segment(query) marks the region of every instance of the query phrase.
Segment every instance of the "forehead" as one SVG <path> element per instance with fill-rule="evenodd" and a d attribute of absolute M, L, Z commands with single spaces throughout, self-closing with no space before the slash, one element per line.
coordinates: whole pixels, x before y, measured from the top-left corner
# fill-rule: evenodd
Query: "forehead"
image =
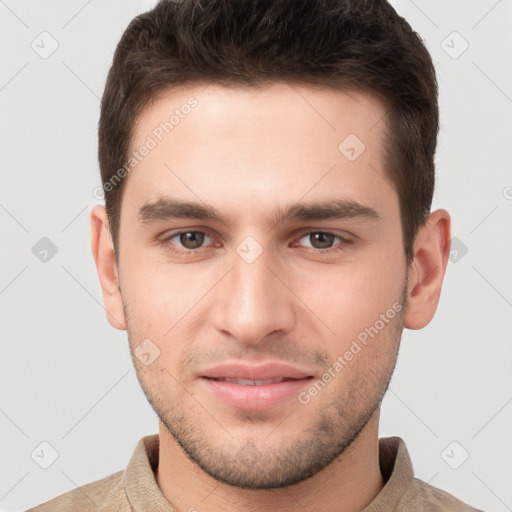
<path fill-rule="evenodd" d="M 166 91 L 153 100 L 140 115 L 134 127 L 130 155 L 139 154 L 132 162 L 124 197 L 139 206 L 143 203 L 167 195 L 197 200 L 206 200 L 210 204 L 232 206 L 238 211 L 246 210 L 253 201 L 262 211 L 268 206 L 300 199 L 306 195 L 313 200 L 332 193 L 364 203 L 374 200 L 376 206 L 386 200 L 396 200 L 393 188 L 385 176 L 382 157 L 386 107 L 382 100 L 367 92 L 353 90 L 347 91 L 288 83 L 277 83 L 258 88 L 225 86 L 210 83 L 184 86 Z"/>
<path fill-rule="evenodd" d="M 293 128 L 292 132 L 281 133 L 282 140 L 316 133 L 327 137 L 335 132 L 340 136 L 344 133 L 353 133 L 366 140 L 370 131 L 372 139 L 378 138 L 384 125 L 388 107 L 384 99 L 367 90 L 357 89 L 344 90 L 290 82 L 277 82 L 265 85 L 249 86 L 228 86 L 212 83 L 183 85 L 162 91 L 148 103 L 147 107 L 138 115 L 133 131 L 133 142 L 135 146 L 142 141 L 142 137 L 152 134 L 158 139 L 184 131 L 185 126 L 201 131 L 203 140 L 208 130 L 208 139 L 215 138 L 215 133 L 208 129 L 213 125 L 224 129 L 224 133 L 219 133 L 219 138 L 226 135 L 226 129 L 235 138 L 246 136 L 261 137 L 279 133 L 282 128 Z"/>

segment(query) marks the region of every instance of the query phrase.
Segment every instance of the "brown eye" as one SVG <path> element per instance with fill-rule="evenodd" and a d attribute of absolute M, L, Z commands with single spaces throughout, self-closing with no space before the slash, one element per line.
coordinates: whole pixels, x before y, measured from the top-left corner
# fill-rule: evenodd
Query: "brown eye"
<path fill-rule="evenodd" d="M 320 232 L 315 232 L 317 233 L 312 233 L 308 235 L 313 247 L 317 249 L 323 249 L 330 248 L 336 236 L 330 233 Z"/>
<path fill-rule="evenodd" d="M 179 234 L 179 241 L 185 249 L 195 249 L 200 248 L 204 241 L 205 234 L 201 232 L 197 231 L 190 231 L 188 232 L 184 232 Z"/>
<path fill-rule="evenodd" d="M 352 244 L 353 240 L 347 237 L 327 231 L 311 231 L 303 233 L 298 244 L 310 250 L 314 250 L 321 254 L 327 254 L 336 251 L 341 251 L 347 247 L 345 246 Z M 306 243 L 300 243 L 304 239 Z"/>
<path fill-rule="evenodd" d="M 191 230 L 174 233 L 162 239 L 160 243 L 166 250 L 178 254 L 190 254 L 198 252 L 201 249 L 205 248 L 204 244 L 208 241 L 212 242 L 214 239 L 204 232 Z"/>

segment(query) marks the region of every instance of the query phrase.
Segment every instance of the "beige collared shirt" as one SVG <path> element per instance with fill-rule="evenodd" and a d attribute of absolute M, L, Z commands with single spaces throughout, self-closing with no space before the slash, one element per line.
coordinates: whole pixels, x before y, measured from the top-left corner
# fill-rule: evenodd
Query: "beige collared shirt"
<path fill-rule="evenodd" d="M 157 484 L 154 472 L 158 466 L 159 448 L 159 438 L 157 434 L 140 439 L 126 469 L 73 490 L 29 510 L 29 512 L 146 512 L 177 512 L 165 499 Z M 483 512 L 466 504 L 447 493 L 415 478 L 411 461 L 404 441 L 398 436 L 379 439 L 379 461 L 381 471 L 385 484 L 378 496 L 361 512 L 418 512 L 422 511 L 435 512 Z"/>

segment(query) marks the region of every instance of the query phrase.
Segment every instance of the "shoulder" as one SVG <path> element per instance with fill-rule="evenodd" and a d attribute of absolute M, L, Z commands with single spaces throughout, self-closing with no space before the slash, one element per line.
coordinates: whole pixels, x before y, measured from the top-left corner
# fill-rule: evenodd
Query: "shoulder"
<path fill-rule="evenodd" d="M 484 512 L 465 503 L 449 493 L 415 478 L 414 478 L 409 490 L 403 496 L 400 510 L 406 512 L 410 511 L 427 510 L 430 512 Z"/>
<path fill-rule="evenodd" d="M 143 504 L 148 498 L 148 492 L 151 499 L 161 505 L 159 509 L 163 509 L 166 503 L 158 488 L 153 471 L 158 464 L 159 435 L 155 434 L 146 436 L 139 440 L 125 469 L 98 480 L 88 483 L 59 496 L 47 502 L 30 509 L 26 512 L 132 512 L 130 501 Z"/>
<path fill-rule="evenodd" d="M 120 471 L 101 479 L 81 486 L 57 497 L 47 502 L 30 509 L 28 512 L 71 512 L 75 511 L 86 512 L 115 512 L 132 511 L 126 496 L 123 478 L 124 471 Z"/>

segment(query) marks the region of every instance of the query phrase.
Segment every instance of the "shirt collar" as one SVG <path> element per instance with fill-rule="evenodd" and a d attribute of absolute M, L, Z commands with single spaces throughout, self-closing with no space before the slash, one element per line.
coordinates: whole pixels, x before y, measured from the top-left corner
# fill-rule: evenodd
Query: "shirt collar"
<path fill-rule="evenodd" d="M 135 512 L 143 512 L 149 510 L 156 510 L 164 512 L 177 512 L 168 502 L 163 495 L 156 481 L 155 472 L 158 465 L 159 449 L 159 434 L 143 437 L 138 443 L 129 462 L 129 463 L 123 474 L 123 481 L 127 496 L 131 506 Z"/>
<path fill-rule="evenodd" d="M 409 489 L 413 482 L 414 478 L 414 473 L 412 463 L 407 449 L 404 440 L 396 435 L 391 437 L 383 438 L 379 439 L 379 463 L 382 476 L 384 481 L 386 482 L 382 490 L 368 506 L 364 508 L 362 512 L 381 512 L 393 510 L 397 510 L 404 493 Z"/>

